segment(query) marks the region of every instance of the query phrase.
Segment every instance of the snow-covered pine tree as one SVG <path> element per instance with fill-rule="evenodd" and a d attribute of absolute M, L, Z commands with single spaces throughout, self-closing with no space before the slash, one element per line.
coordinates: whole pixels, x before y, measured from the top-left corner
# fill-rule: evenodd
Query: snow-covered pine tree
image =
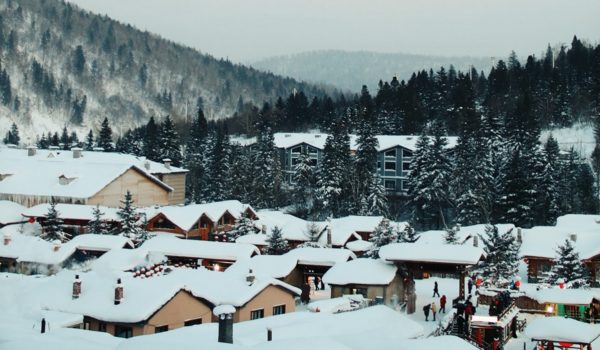
<path fill-rule="evenodd" d="M 61 242 L 65 242 L 70 239 L 71 235 L 63 230 L 63 220 L 59 218 L 59 214 L 56 209 L 56 203 L 52 197 L 52 201 L 49 205 L 48 212 L 44 221 L 43 228 L 42 232 L 40 237 L 45 240 L 52 242 L 57 240 Z"/>
<path fill-rule="evenodd" d="M 175 166 L 180 166 L 182 159 L 180 141 L 179 137 L 177 133 L 173 121 L 168 114 L 165 119 L 161 124 L 158 141 L 158 147 L 160 154 L 159 158 L 164 159 L 170 159 L 172 164 Z"/>
<path fill-rule="evenodd" d="M 209 175 L 207 179 L 207 201 L 218 201 L 231 199 L 230 170 L 230 162 L 231 148 L 229 141 L 229 137 L 224 129 L 220 128 L 215 130 L 214 129 L 212 147 L 208 152 L 210 152 L 210 156 L 206 158 L 211 160 L 206 169 Z"/>
<path fill-rule="evenodd" d="M 290 248 L 287 241 L 283 238 L 281 229 L 277 226 L 274 226 L 272 229 L 270 234 L 266 241 L 268 244 L 265 253 L 269 255 L 281 255 L 287 252 Z"/>
<path fill-rule="evenodd" d="M 315 196 L 315 178 L 314 169 L 310 158 L 306 152 L 302 152 L 294 169 L 295 171 L 293 177 L 294 186 L 293 190 L 294 204 L 296 208 L 296 213 L 302 216 L 306 216 L 310 214 L 314 206 Z"/>
<path fill-rule="evenodd" d="M 87 151 L 92 151 L 94 147 L 94 137 L 92 129 L 91 131 L 90 129 L 86 137 L 86 140 L 84 149 Z"/>
<path fill-rule="evenodd" d="M 392 228 L 389 220 L 384 218 L 378 225 L 372 234 L 369 240 L 372 244 L 371 248 L 365 254 L 365 256 L 375 259 L 379 259 L 379 251 L 381 247 L 398 241 L 398 234 L 393 226 Z"/>
<path fill-rule="evenodd" d="M 386 194 L 386 190 L 381 179 L 378 174 L 373 174 L 372 178 L 369 184 L 369 193 L 367 199 L 367 209 L 364 215 L 375 216 L 389 216 L 388 199 Z"/>
<path fill-rule="evenodd" d="M 307 224 L 307 225 L 305 233 L 304 233 L 308 240 L 300 245 L 299 246 L 299 247 L 322 248 L 323 246 L 319 243 L 319 239 L 323 230 L 318 229 L 320 228 L 313 222 L 311 222 Z"/>
<path fill-rule="evenodd" d="M 413 214 L 415 223 L 427 228 L 434 227 L 432 228 L 446 227 L 445 212 L 450 203 L 450 195 L 451 163 L 447 153 L 446 147 L 448 142 L 444 135 L 444 130 L 440 123 L 434 122 L 430 129 L 432 136 L 431 142 L 428 136 L 421 136 L 417 143 L 417 148 L 414 155 L 414 161 L 411 166 L 412 170 L 409 177 L 410 181 L 410 188 L 409 195 L 414 210 Z"/>
<path fill-rule="evenodd" d="M 574 247 L 569 239 L 566 239 L 563 245 L 560 245 L 556 251 L 557 255 L 554 260 L 554 264 L 545 281 L 547 283 L 556 284 L 561 278 L 569 288 L 580 288 L 589 285 L 589 272 L 580 260 L 578 251 L 576 252 Z"/>
<path fill-rule="evenodd" d="M 118 211 L 117 214 L 121 220 L 121 235 L 131 240 L 137 246 L 141 245 L 147 238 L 147 233 L 140 219 L 140 215 L 136 210 L 135 206 L 134 206 L 131 192 L 128 190 L 125 195 L 123 200 L 121 200 L 122 205 Z"/>
<path fill-rule="evenodd" d="M 98 137 L 96 141 L 97 147 L 101 147 L 106 152 L 111 152 L 115 149 L 113 147 L 112 130 L 109 123 L 108 118 L 105 117 L 101 125 L 101 128 Z"/>
<path fill-rule="evenodd" d="M 202 110 L 199 106 L 196 115 L 192 122 L 190 133 L 184 152 L 184 165 L 189 171 L 186 183 L 186 196 L 192 203 L 201 203 L 203 200 L 203 189 L 205 188 L 207 173 L 204 160 L 206 151 L 206 139 L 208 132 L 207 122 Z"/>
<path fill-rule="evenodd" d="M 250 202 L 249 189 L 250 180 L 251 176 L 250 176 L 252 165 L 250 164 L 249 151 L 246 147 L 233 144 L 231 146 L 231 152 L 230 161 L 231 165 L 229 168 L 229 178 L 231 198 L 235 198 L 245 203 Z"/>
<path fill-rule="evenodd" d="M 359 111 L 357 149 L 354 164 L 354 170 L 353 185 L 355 202 L 360 203 L 363 198 L 367 199 L 371 193 L 373 177 L 376 172 L 378 140 L 375 135 L 375 124 L 372 112 L 373 107 L 371 97 L 365 85 L 363 88 L 360 100 Z"/>
<path fill-rule="evenodd" d="M 444 236 L 444 240 L 446 244 L 459 244 L 459 238 L 458 233 L 454 227 L 452 228 L 450 228 L 446 229 L 446 233 Z"/>
<path fill-rule="evenodd" d="M 245 235 L 258 233 L 259 230 L 254 226 L 253 220 L 249 218 L 246 214 L 242 212 L 239 218 L 235 223 L 232 228 L 232 229 L 226 232 L 227 241 L 230 242 L 235 243 L 238 238 Z"/>
<path fill-rule="evenodd" d="M 401 232 L 399 232 L 398 238 L 398 242 L 411 243 L 415 243 L 420 237 L 420 235 L 414 228 L 410 223 L 406 223 L 405 227 L 404 228 Z"/>
<path fill-rule="evenodd" d="M 19 145 L 20 139 L 19 133 L 17 125 L 13 122 L 9 131 L 7 132 L 6 136 L 3 141 L 6 145 L 7 144 Z"/>
<path fill-rule="evenodd" d="M 282 180 L 281 166 L 274 142 L 273 130 L 265 113 L 261 113 L 257 126 L 258 133 L 256 148 L 253 159 L 253 163 L 254 167 L 253 172 L 254 175 L 252 185 L 252 197 L 255 201 L 256 207 L 263 208 L 275 207 L 279 198 Z"/>
<path fill-rule="evenodd" d="M 105 220 L 102 218 L 105 213 L 101 212 L 98 204 L 92 211 L 93 219 L 88 222 L 87 229 L 88 233 L 105 235 L 103 234 L 111 234 L 110 230 Z"/>
<path fill-rule="evenodd" d="M 477 266 L 476 273 L 482 276 L 484 280 L 484 284 L 501 287 L 505 287 L 517 276 L 518 270 L 520 245 L 510 230 L 500 235 L 498 228 L 493 225 L 486 225 L 486 237 L 481 236 L 486 254 L 486 259 Z"/>
<path fill-rule="evenodd" d="M 143 138 L 144 142 L 142 150 L 143 155 L 147 158 L 154 161 L 162 162 L 161 155 L 161 151 L 159 139 L 160 137 L 160 129 L 155 120 L 153 115 L 151 116 L 147 124 L 145 125 Z"/>

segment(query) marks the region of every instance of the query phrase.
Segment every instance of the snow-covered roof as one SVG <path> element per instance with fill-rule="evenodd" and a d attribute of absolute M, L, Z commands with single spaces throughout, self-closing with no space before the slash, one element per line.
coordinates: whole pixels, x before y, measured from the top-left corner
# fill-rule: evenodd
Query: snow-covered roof
<path fill-rule="evenodd" d="M 296 266 L 298 261 L 295 257 L 284 255 L 279 256 L 275 255 L 258 255 L 248 259 L 240 259 L 227 269 L 224 273 L 240 275 L 244 275 L 248 274 L 249 270 L 252 270 L 254 275 L 262 275 L 274 278 L 283 278 L 289 275 Z"/>
<path fill-rule="evenodd" d="M 385 260 L 390 261 L 423 262 L 452 264 L 465 265 L 476 265 L 485 255 L 483 249 L 474 247 L 469 245 L 433 244 L 418 243 L 395 243 L 384 246 L 380 248 L 379 253 L 380 257 Z"/>
<path fill-rule="evenodd" d="M 92 272 L 80 273 L 81 287 L 81 296 L 77 299 L 72 299 L 72 285 L 74 277 L 72 272 L 63 271 L 56 275 L 48 278 L 38 291 L 43 290 L 45 295 L 52 295 L 52 298 L 42 298 L 41 302 L 43 307 L 47 309 L 80 314 L 111 322 L 121 322 L 132 323 L 146 320 L 181 290 L 189 292 L 194 296 L 205 300 L 214 306 L 225 304 L 241 307 L 270 285 L 278 286 L 287 290 L 293 294 L 300 294 L 300 290 L 276 279 L 261 277 L 257 277 L 252 285 L 248 285 L 244 276 L 240 276 L 210 271 L 202 268 L 195 270 L 176 269 L 165 275 L 142 279 L 129 276 L 120 277 L 124 290 L 124 298 L 119 305 L 114 305 L 114 290 L 117 280 L 117 276 Z"/>
<path fill-rule="evenodd" d="M 298 263 L 302 265 L 325 266 L 333 266 L 337 264 L 345 262 L 352 259 L 356 259 L 356 255 L 351 251 L 346 249 L 330 248 L 320 248 L 304 247 L 290 250 L 290 251 L 283 255 L 284 257 L 296 259 Z"/>
<path fill-rule="evenodd" d="M 476 224 L 478 225 L 462 226 L 455 226 L 457 236 L 460 242 L 462 242 L 476 235 L 480 235 L 486 238 L 486 227 L 489 225 L 483 224 Z M 445 237 L 448 231 L 442 230 L 430 230 L 420 233 L 419 243 L 441 244 L 445 242 Z M 496 224 L 499 233 L 505 233 L 512 229 L 512 234 L 516 236 L 517 233 L 514 224 Z M 470 239 L 464 244 L 472 244 L 472 239 Z"/>
<path fill-rule="evenodd" d="M 0 200 L 0 224 L 16 223 L 24 220 L 21 214 L 26 208 L 20 204 L 10 201 Z"/>
<path fill-rule="evenodd" d="M 383 216 L 347 216 L 345 217 L 332 219 L 330 223 L 331 224 L 332 238 L 332 245 L 337 246 L 344 246 L 352 236 L 357 239 L 362 239 L 356 232 L 373 232 L 383 219 Z M 327 236 L 324 232 L 320 237 L 319 242 L 324 245 L 327 243 Z"/>
<path fill-rule="evenodd" d="M 162 214 L 171 222 L 182 229 L 187 231 L 193 228 L 194 224 L 199 220 L 202 215 L 206 215 L 211 221 L 216 222 L 228 211 L 233 217 L 237 218 L 249 208 L 253 211 L 251 207 L 236 200 L 228 200 L 226 201 L 222 201 L 203 204 L 193 204 L 185 206 L 166 206 L 154 210 L 152 216 L 149 216 L 149 220 L 153 219 L 156 215 Z"/>
<path fill-rule="evenodd" d="M 96 207 L 95 205 L 89 205 L 67 204 L 58 203 L 55 207 L 59 218 L 63 219 L 84 220 L 94 220 L 93 211 Z M 28 217 L 46 217 L 50 206 L 48 203 L 43 203 L 23 210 L 21 215 Z M 107 221 L 119 221 L 121 220 L 117 214 L 119 209 L 102 206 L 98 206 L 102 214 L 101 219 Z"/>
<path fill-rule="evenodd" d="M 371 242 L 360 239 L 361 240 L 357 240 L 349 242 L 345 245 L 346 248 L 354 252 L 363 252 L 369 250 L 372 246 L 373 245 Z"/>
<path fill-rule="evenodd" d="M 232 261 L 236 261 L 243 258 L 248 258 L 261 253 L 255 246 L 248 244 L 229 243 L 208 241 L 192 240 L 185 240 L 167 235 L 160 235 L 147 240 L 139 249 L 144 251 L 160 253 L 172 257 L 183 257 L 203 259 L 212 259 Z"/>
<path fill-rule="evenodd" d="M 114 249 L 120 249 L 126 246 L 133 246 L 130 240 L 121 236 L 106 235 L 86 234 L 74 237 L 71 241 L 61 244 L 58 250 L 54 249 L 55 244 L 33 236 L 17 234 L 11 234 L 11 241 L 8 245 L 0 244 L 0 257 L 15 259 L 20 262 L 28 262 L 49 265 L 55 265 L 63 263 L 66 260 L 77 250 L 108 251 Z"/>
<path fill-rule="evenodd" d="M 395 278 L 398 269 L 395 265 L 384 262 L 378 259 L 361 258 L 346 262 L 337 264 L 327 271 L 323 277 L 323 282 L 334 285 L 360 284 L 369 285 L 387 285 Z"/>
<path fill-rule="evenodd" d="M 255 225 L 258 229 L 262 229 L 263 224 L 269 234 L 275 225 L 282 230 L 282 235 L 286 240 L 301 241 L 308 241 L 309 237 L 307 233 L 310 222 L 289 214 L 286 214 L 280 211 L 268 210 L 260 210 L 257 214 L 259 219 L 255 221 Z M 320 233 L 324 227 L 323 223 L 317 223 L 316 224 Z"/>
<path fill-rule="evenodd" d="M 600 254 L 600 235 L 598 235 L 598 227 L 594 230 L 584 225 L 580 228 L 573 225 L 568 225 L 564 226 L 537 226 L 530 229 L 522 229 L 522 238 L 523 240 L 520 251 L 521 256 L 526 257 L 539 257 L 553 259 L 557 256 L 556 251 L 559 245 L 564 245 L 565 240 L 569 239 L 574 247 L 575 251 L 580 254 L 580 259 L 588 259 Z M 571 241 L 575 237 L 575 242 Z"/>
<path fill-rule="evenodd" d="M 526 295 L 531 298 L 542 304 L 545 303 L 579 305 L 589 305 L 592 303 L 593 299 L 600 300 L 600 293 L 595 289 L 585 290 L 587 289 L 571 289 L 550 288 L 546 289 L 543 289 L 536 291 L 527 292 Z"/>
<path fill-rule="evenodd" d="M 236 239 L 236 243 L 240 243 L 251 244 L 257 246 L 265 246 L 269 244 L 265 240 L 270 236 L 265 234 L 259 233 L 256 234 L 249 234 L 243 235 L 239 237 Z"/>
<path fill-rule="evenodd" d="M 304 143 L 320 149 L 324 148 L 328 134 L 322 133 L 274 133 L 274 142 L 277 148 L 289 148 Z M 411 150 L 415 150 L 419 136 L 411 135 L 376 135 L 379 144 L 378 149 L 379 151 L 388 149 L 393 147 L 400 146 Z M 250 145 L 256 142 L 256 138 L 250 138 L 246 139 L 240 138 L 236 138 L 234 142 L 243 145 Z M 350 135 L 350 148 L 355 151 L 358 146 L 358 135 Z M 449 148 L 453 148 L 457 142 L 458 137 L 447 137 Z"/>
<path fill-rule="evenodd" d="M 537 318 L 527 325 L 525 331 L 525 335 L 532 340 L 549 340 L 557 342 L 566 342 L 587 344 L 591 343 L 600 336 L 600 325 L 584 323 L 576 320 L 562 317 L 547 317 L 543 318 Z"/>
<path fill-rule="evenodd" d="M 307 308 L 310 311 L 314 312 L 335 313 L 343 311 L 351 311 L 356 309 L 361 303 L 366 301 L 364 297 L 360 294 L 351 294 L 349 295 L 344 295 L 340 297 L 327 299 L 322 299 L 310 302 Z"/>
<path fill-rule="evenodd" d="M 590 229 L 595 230 L 600 230 L 600 215 L 573 214 L 567 214 L 557 218 L 556 226 L 559 227 L 584 230 Z"/>

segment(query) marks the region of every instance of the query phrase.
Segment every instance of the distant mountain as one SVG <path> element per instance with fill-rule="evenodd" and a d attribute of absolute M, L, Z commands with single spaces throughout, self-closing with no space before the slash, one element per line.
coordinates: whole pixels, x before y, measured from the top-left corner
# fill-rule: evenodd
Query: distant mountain
<path fill-rule="evenodd" d="M 207 116 L 213 119 L 230 116 L 235 111 L 240 99 L 260 105 L 265 101 L 274 101 L 277 96 L 287 96 L 295 89 L 302 90 L 309 96 L 323 94 L 321 88 L 213 57 L 103 16 L 96 15 L 59 0 L 6 0 L 0 2 L 0 136 L 4 136 L 11 123 L 16 122 L 24 135 L 29 136 L 48 131 L 59 131 L 64 126 L 81 134 L 91 128 L 97 130 L 101 120 L 106 116 L 117 131 L 145 123 L 152 114 L 159 117 L 169 114 L 176 119 L 191 114 L 200 96 Z"/>
<path fill-rule="evenodd" d="M 376 91 L 377 83 L 380 79 L 385 81 L 396 75 L 400 79 L 409 79 L 412 73 L 424 69 L 428 70 L 432 68 L 436 71 L 442 66 L 447 68 L 452 64 L 458 70 L 466 71 L 470 69 L 471 65 L 479 71 L 489 71 L 493 63 L 491 58 L 473 57 L 453 57 L 418 55 L 401 53 L 379 53 L 363 51 L 354 52 L 331 50 L 326 50 L 274 57 L 250 63 L 255 68 L 305 81 L 331 84 L 341 89 L 355 92 L 360 91 L 361 86 L 366 84 L 371 91 Z"/>

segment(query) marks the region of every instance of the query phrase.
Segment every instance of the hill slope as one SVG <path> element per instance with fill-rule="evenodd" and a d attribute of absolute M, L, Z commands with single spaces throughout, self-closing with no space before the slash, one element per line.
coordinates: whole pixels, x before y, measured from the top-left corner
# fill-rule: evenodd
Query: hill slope
<path fill-rule="evenodd" d="M 311 82 L 332 84 L 341 89 L 352 91 L 358 91 L 365 82 L 370 82 L 369 89 L 375 92 L 377 80 L 389 80 L 392 76 L 397 75 L 399 79 L 409 79 L 412 73 L 424 69 L 428 70 L 432 68 L 437 71 L 441 65 L 447 68 L 452 63 L 457 70 L 468 71 L 471 64 L 479 71 L 483 70 L 488 72 L 492 65 L 491 58 L 467 57 L 452 57 L 417 55 L 400 53 L 379 53 L 363 51 L 357 52 L 327 50 L 302 53 L 294 55 L 272 57 L 251 63 L 253 67 L 285 76 Z"/>
<path fill-rule="evenodd" d="M 120 130 L 146 122 L 150 115 L 163 116 L 169 113 L 176 118 L 191 114 L 200 96 L 207 115 L 211 118 L 227 117 L 234 112 L 240 98 L 259 105 L 280 95 L 286 96 L 295 88 L 303 91 L 308 95 L 321 95 L 321 88 L 221 60 L 110 19 L 84 11 L 73 5 L 57 0 L 9 0 L 0 2 L 0 57 L 2 67 L 0 71 L 0 135 L 4 135 L 11 122 L 16 122 L 24 135 L 31 136 L 49 130 L 54 131 L 66 126 L 81 133 L 91 128 L 97 129 L 101 119 L 107 116 L 115 129 Z"/>

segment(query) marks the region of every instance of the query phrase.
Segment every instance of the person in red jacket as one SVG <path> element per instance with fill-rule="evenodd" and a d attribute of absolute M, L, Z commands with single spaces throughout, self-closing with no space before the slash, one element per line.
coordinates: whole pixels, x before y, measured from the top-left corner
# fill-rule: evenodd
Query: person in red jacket
<path fill-rule="evenodd" d="M 445 307 L 447 299 L 445 295 L 442 295 L 441 299 L 440 297 L 440 312 L 446 313 L 445 312 Z"/>

